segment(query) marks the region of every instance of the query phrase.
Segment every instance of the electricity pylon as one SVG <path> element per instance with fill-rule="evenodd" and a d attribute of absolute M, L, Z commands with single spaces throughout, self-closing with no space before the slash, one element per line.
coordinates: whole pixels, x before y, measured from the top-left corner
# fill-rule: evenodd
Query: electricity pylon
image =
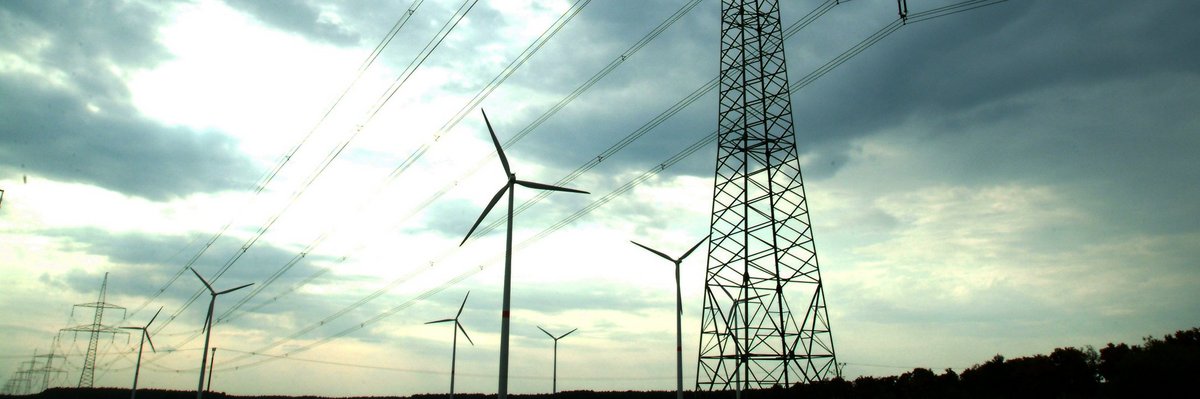
<path fill-rule="evenodd" d="M 106 296 L 108 274 L 106 271 L 101 287 L 97 302 L 91 303 L 75 304 L 72 310 L 73 315 L 75 307 L 94 308 L 93 320 L 91 324 L 82 325 L 61 329 L 60 332 L 89 332 L 89 342 L 78 387 L 93 387 L 94 379 L 94 373 L 99 334 L 128 334 L 120 329 L 102 325 L 103 316 L 105 309 L 115 309 L 124 312 L 125 308 L 105 302 Z"/>
<path fill-rule="evenodd" d="M 835 375 L 836 361 L 795 141 L 778 0 L 722 0 L 717 160 L 697 371 L 697 390 L 761 388 L 823 379 Z M 799 312 L 793 312 L 789 299 L 796 301 Z"/>
<path fill-rule="evenodd" d="M 53 367 L 53 362 L 55 358 L 65 358 L 61 355 L 55 354 L 54 349 L 52 345 L 50 354 L 41 355 L 37 355 L 35 351 L 34 359 L 35 363 L 39 358 L 43 359 L 41 368 L 34 371 L 42 376 L 40 383 L 40 390 L 36 390 L 36 392 L 40 392 L 49 388 L 50 378 L 51 374 L 57 374 L 66 372 L 61 368 Z M 57 342 L 57 337 L 54 337 L 55 341 L 54 346 Z"/>

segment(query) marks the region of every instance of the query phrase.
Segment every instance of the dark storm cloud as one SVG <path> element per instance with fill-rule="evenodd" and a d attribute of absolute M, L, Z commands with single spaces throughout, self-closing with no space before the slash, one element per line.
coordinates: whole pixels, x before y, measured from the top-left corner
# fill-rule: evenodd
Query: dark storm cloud
<path fill-rule="evenodd" d="M 232 139 L 215 132 L 198 132 L 183 128 L 166 126 L 143 117 L 130 104 L 130 93 L 116 70 L 134 70 L 152 66 L 168 58 L 168 53 L 154 38 L 163 17 L 159 11 L 144 5 L 109 2 L 81 3 L 29 2 L 4 2 L 0 4 L 0 22 L 6 38 L 0 49 L 15 55 L 42 72 L 34 74 L 16 69 L 0 75 L 0 146 L 1 174 L 19 173 L 12 167 L 23 164 L 26 171 L 61 180 L 86 183 L 154 200 L 163 200 L 198 192 L 212 192 L 248 186 L 255 176 L 255 166 L 240 153 Z"/>
<path fill-rule="evenodd" d="M 1057 112 L 1018 101 L 1031 98 L 1052 99 L 1058 90 L 1176 75 L 1194 76 L 1200 64 L 1200 53 L 1191 50 L 1190 38 L 1200 35 L 1200 28 L 1187 18 L 1200 12 L 1200 6 L 1190 2 L 1097 4 L 1077 2 L 1011 2 L 908 25 L 794 95 L 795 124 L 800 152 L 810 160 L 805 176 L 818 179 L 831 177 L 850 161 L 853 140 L 878 134 L 915 119 L 936 123 L 924 132 L 937 138 L 958 136 L 979 128 L 1007 123 L 1033 136 L 1057 136 L 1059 141 L 1088 140 L 1087 134 L 1067 129 L 1046 132 L 1039 126 L 1012 125 L 1025 114 Z M 533 160 L 570 171 L 647 121 L 716 74 L 716 40 L 714 27 L 696 23 L 672 28 L 680 34 L 669 48 L 640 53 L 549 121 L 514 150 L 529 149 Z M 601 166 L 592 173 L 630 169 L 640 170 L 660 162 L 715 128 L 715 99 L 710 94 L 618 154 L 622 161 Z M 857 8 L 840 6 L 789 41 L 789 76 L 795 81 L 868 35 L 874 27 L 850 34 L 837 21 L 881 19 L 868 2 Z M 581 46 L 593 51 L 613 53 L 592 58 L 607 61 L 624 47 L 609 43 L 633 38 L 656 22 L 639 15 L 621 17 L 617 11 L 597 6 L 584 12 L 603 13 L 605 17 L 589 16 L 609 23 L 592 22 L 587 38 L 602 45 Z M 571 78 L 554 79 L 553 68 L 531 64 L 527 81 L 572 87 L 600 66 L 580 63 L 559 69 L 582 71 Z M 1098 119 L 1106 119 L 1105 106 L 1140 102 L 1142 98 L 1094 100 L 1093 107 L 1076 107 Z M 1028 165 L 1064 160 L 1060 157 L 1041 157 L 1030 164 L 1030 154 L 1007 153 L 1007 163 Z M 711 159 L 666 173 L 711 174 Z M 698 50 L 687 53 L 671 50 L 691 46 Z M 580 41 L 582 37 L 563 37 L 561 41 Z M 693 13 L 710 13 L 703 5 Z M 1075 168 L 1074 175 L 1086 173 L 1085 168 Z M 1074 157 L 1093 157 L 1097 153 L 1085 153 Z M 629 23 L 621 28 L 604 26 Z"/>
<path fill-rule="evenodd" d="M 1200 211 L 1200 189 L 1177 183 L 1200 178 L 1193 153 L 1200 145 L 1194 133 L 1200 121 L 1188 107 L 1200 100 L 1200 55 L 1188 38 L 1200 36 L 1200 27 L 1188 17 L 1200 13 L 1200 5 L 1193 2 L 1125 3 L 1043 2 L 1010 2 L 906 27 L 794 97 L 798 139 L 810 151 L 835 154 L 856 152 L 854 140 L 875 135 L 906 137 L 907 149 L 936 167 L 914 170 L 920 177 L 893 180 L 898 184 L 945 182 L 974 185 L 1013 181 L 1053 185 L 1085 200 L 1079 203 L 1097 214 L 1112 215 L 1108 221 L 1127 231 L 1179 232 L 1196 229 L 1179 222 Z M 892 185 L 882 181 L 877 190 Z"/>
<path fill-rule="evenodd" d="M 1134 79 L 1165 72 L 1195 73 L 1200 65 L 1200 54 L 1192 50 L 1189 38 L 1200 34 L 1200 28 L 1187 17 L 1200 11 L 1200 6 L 1192 2 L 1166 2 L 1150 5 L 1120 2 L 1098 5 L 1086 2 L 1009 2 L 905 27 L 828 77 L 818 91 L 794 96 L 795 117 L 806 125 L 807 142 L 819 142 L 862 136 L 913 117 L 952 116 L 995 101 L 1062 87 L 1097 84 L 1104 81 Z M 852 95 L 851 100 L 829 101 L 839 93 Z M 991 116 L 1004 119 L 1006 113 Z M 988 118 L 971 122 L 986 123 Z"/>
<path fill-rule="evenodd" d="M 711 25 L 706 17 L 715 13 L 716 3 L 704 2 L 690 11 L 562 109 L 516 146 L 514 152 L 528 151 L 531 162 L 562 168 L 563 174 L 594 158 L 607 148 L 645 125 L 673 104 L 701 86 L 716 74 L 716 59 L 709 47 L 715 48 L 716 31 L 706 32 Z M 531 63 L 514 78 L 512 85 L 544 91 L 556 102 L 597 74 L 681 7 L 679 2 L 653 2 L 641 7 L 627 7 L 617 3 L 594 3 L 545 47 Z M 646 134 L 635 143 L 599 165 L 597 172 L 643 170 L 664 160 L 715 128 L 715 96 L 708 95 Z M 513 116 L 506 130 L 512 134 L 522 129 L 548 109 L 548 105 L 527 109 Z M 691 168 L 677 168 L 677 173 L 692 173 Z"/>
<path fill-rule="evenodd" d="M 317 3 L 303 0 L 288 0 L 266 1 L 242 0 L 225 0 L 228 5 L 251 15 L 268 25 L 284 30 L 298 33 L 306 37 L 340 46 L 349 46 L 357 44 L 360 39 L 359 34 L 347 28 L 332 21 L 322 19 L 320 7 Z"/>

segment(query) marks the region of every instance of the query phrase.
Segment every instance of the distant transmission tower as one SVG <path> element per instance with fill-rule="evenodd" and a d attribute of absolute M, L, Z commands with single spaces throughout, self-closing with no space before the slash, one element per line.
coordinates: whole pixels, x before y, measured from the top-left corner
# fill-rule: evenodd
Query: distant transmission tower
<path fill-rule="evenodd" d="M 61 359 L 65 357 L 54 353 L 54 346 L 52 346 L 50 354 L 44 355 L 35 355 L 35 360 L 38 358 L 45 358 L 44 362 L 42 364 L 42 368 L 37 372 L 42 375 L 41 388 L 42 392 L 50 387 L 50 382 L 51 374 L 57 374 L 66 372 L 61 368 L 53 367 L 54 358 L 59 358 Z M 55 337 L 55 346 L 57 343 L 57 337 Z"/>
<path fill-rule="evenodd" d="M 93 387 L 94 379 L 94 371 L 99 334 L 128 334 L 116 328 L 102 325 L 102 320 L 105 309 L 117 309 L 124 312 L 125 308 L 105 302 L 106 298 L 107 281 L 108 273 L 105 273 L 97 302 L 91 303 L 76 304 L 74 307 L 94 308 L 94 316 L 91 324 L 61 329 L 62 332 L 86 332 L 90 334 L 88 346 L 78 387 Z"/>
<path fill-rule="evenodd" d="M 795 142 L 778 0 L 724 0 L 722 5 L 718 148 L 697 376 L 697 389 L 752 389 L 819 380 L 836 376 L 836 360 Z M 794 313 L 788 299 L 798 303 L 800 312 Z"/>

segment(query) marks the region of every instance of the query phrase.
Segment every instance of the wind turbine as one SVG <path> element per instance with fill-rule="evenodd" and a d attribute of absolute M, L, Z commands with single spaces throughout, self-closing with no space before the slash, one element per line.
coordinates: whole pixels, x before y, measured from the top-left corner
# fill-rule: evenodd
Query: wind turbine
<path fill-rule="evenodd" d="M 704 242 L 705 238 L 700 241 L 680 257 L 675 259 L 661 252 L 636 242 L 630 241 L 634 244 L 674 263 L 675 267 L 675 274 L 677 298 L 677 399 L 683 399 L 682 368 L 682 329 L 681 325 L 682 309 L 682 305 L 680 283 L 680 268 L 681 262 L 693 252 Z"/>
<path fill-rule="evenodd" d="M 473 346 L 473 342 L 459 321 L 459 317 L 464 309 L 466 301 L 469 296 L 469 290 L 454 318 L 438 320 L 425 323 L 426 324 L 431 324 L 447 322 L 454 322 L 454 337 L 452 341 L 452 364 L 450 386 L 450 399 L 454 398 L 456 351 L 457 335 L 460 330 Z"/>
<path fill-rule="evenodd" d="M 205 373 L 205 367 L 207 362 L 212 324 L 212 319 L 215 302 L 217 296 L 228 293 L 253 285 L 253 283 L 247 284 L 230 289 L 218 292 L 214 290 L 210 283 L 206 280 L 197 272 L 193 268 L 188 267 L 205 286 L 210 293 L 210 302 L 206 318 L 203 329 L 205 332 L 205 341 L 204 348 L 202 352 L 202 361 L 200 367 L 200 374 L 197 391 L 197 399 L 202 399 L 202 395 L 204 391 Z"/>
<path fill-rule="evenodd" d="M 507 399 L 507 388 L 509 349 L 509 328 L 512 251 L 513 209 L 513 195 L 515 184 L 530 188 L 546 190 L 588 194 L 588 192 L 579 190 L 526 181 L 516 179 L 515 173 L 512 172 L 496 135 L 485 112 L 481 109 L 490 134 L 505 172 L 508 177 L 508 181 L 496 194 L 463 239 L 460 246 L 469 238 L 473 232 L 507 191 L 508 197 L 507 230 L 503 291 L 499 376 L 498 399 Z"/>
<path fill-rule="evenodd" d="M 140 361 L 144 344 L 149 340 L 152 351 L 156 353 L 156 351 L 147 329 L 153 322 L 162 310 L 162 306 L 144 327 L 119 327 L 123 329 L 140 330 L 142 333 L 142 338 L 139 344 L 139 350 L 135 368 L 135 372 L 131 394 L 131 399 L 135 399 L 138 379 L 140 371 Z"/>
<path fill-rule="evenodd" d="M 561 339 L 572 333 L 577 330 L 577 328 L 570 331 L 560 336 L 556 337 L 545 330 L 538 326 L 539 329 L 547 335 L 554 340 L 553 374 L 552 385 L 552 393 L 556 393 L 557 359 L 557 342 Z"/>

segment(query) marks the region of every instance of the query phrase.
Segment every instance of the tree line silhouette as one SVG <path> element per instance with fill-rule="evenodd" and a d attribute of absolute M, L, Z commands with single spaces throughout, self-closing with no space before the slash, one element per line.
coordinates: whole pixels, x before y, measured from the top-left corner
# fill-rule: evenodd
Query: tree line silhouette
<path fill-rule="evenodd" d="M 841 398 L 1091 398 L 1170 397 L 1191 391 L 1200 372 L 1200 327 L 1178 331 L 1162 338 L 1146 337 L 1141 345 L 1108 344 L 1098 351 L 1092 347 L 1076 348 L 1057 348 L 1052 353 L 1008 359 L 998 354 L 990 360 L 966 369 L 960 375 L 949 368 L 939 375 L 927 368 L 918 368 L 897 376 L 878 377 L 864 376 L 851 381 L 836 379 L 792 386 L 792 397 Z"/>
<path fill-rule="evenodd" d="M 1089 346 L 1082 348 L 1057 348 L 1048 355 L 1043 354 L 1007 359 L 1000 355 L 958 373 L 948 368 L 940 374 L 926 368 L 917 368 L 899 375 L 882 377 L 862 376 L 851 381 L 839 378 L 770 389 L 749 390 L 742 393 L 744 399 L 789 398 L 901 399 L 917 398 L 1128 398 L 1188 396 L 1200 373 L 1200 326 L 1158 338 L 1146 337 L 1141 345 L 1109 344 L 1098 350 Z M 541 399 L 673 399 L 675 391 L 627 391 L 623 392 L 568 391 L 551 394 L 511 395 L 516 398 Z M 118 388 L 51 388 L 41 393 L 20 398 L 55 399 L 63 398 L 120 399 L 128 397 L 130 390 Z M 150 390 L 139 390 L 139 396 L 148 399 L 181 399 L 193 397 L 195 391 Z M 733 391 L 686 391 L 686 399 L 734 399 Z M 205 396 L 217 398 L 256 398 L 260 399 L 295 398 L 284 396 L 238 396 L 215 392 Z M 495 399 L 495 394 L 455 394 L 462 399 Z M 421 394 L 408 397 L 412 399 L 444 399 L 445 394 Z M 18 397 L 0 395 L 0 398 Z"/>

